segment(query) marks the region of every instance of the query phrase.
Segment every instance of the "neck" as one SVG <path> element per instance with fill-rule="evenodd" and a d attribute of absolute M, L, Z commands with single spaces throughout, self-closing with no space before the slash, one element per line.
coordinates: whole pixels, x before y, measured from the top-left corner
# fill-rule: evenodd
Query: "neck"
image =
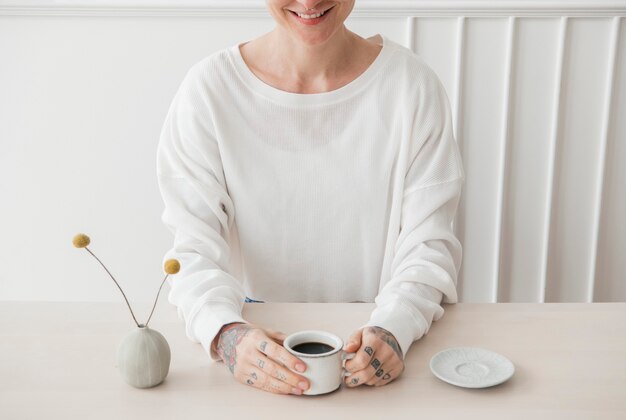
<path fill-rule="evenodd" d="M 278 63 L 277 70 L 289 79 L 308 84 L 327 79 L 340 74 L 342 70 L 346 68 L 350 58 L 359 45 L 357 35 L 349 31 L 344 26 L 325 42 L 314 45 L 304 43 L 288 34 L 279 33 L 280 27 L 269 34 L 268 44 L 269 48 L 270 62 Z"/>

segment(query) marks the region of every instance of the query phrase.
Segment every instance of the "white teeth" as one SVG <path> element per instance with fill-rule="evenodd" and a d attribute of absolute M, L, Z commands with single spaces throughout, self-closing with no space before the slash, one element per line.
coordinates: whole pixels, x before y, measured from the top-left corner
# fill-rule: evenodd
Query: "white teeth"
<path fill-rule="evenodd" d="M 310 19 L 317 18 L 323 15 L 326 12 L 322 12 L 318 14 L 309 15 L 303 14 L 298 14 L 298 16 L 304 19 Z"/>

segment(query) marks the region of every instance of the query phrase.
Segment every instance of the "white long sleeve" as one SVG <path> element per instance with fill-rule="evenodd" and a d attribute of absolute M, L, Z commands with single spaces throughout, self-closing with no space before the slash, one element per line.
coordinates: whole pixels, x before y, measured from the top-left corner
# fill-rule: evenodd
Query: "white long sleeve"
<path fill-rule="evenodd" d="M 186 76 L 171 104 L 162 129 L 157 155 L 157 177 L 165 208 L 161 219 L 175 236 L 173 248 L 166 253 L 163 259 L 175 258 L 179 260 L 182 269 L 169 282 L 171 287 L 168 300 L 177 307 L 179 316 L 185 320 L 187 337 L 201 344 L 213 361 L 220 357 L 211 349 L 211 343 L 222 325 L 235 321 L 246 322 L 240 315 L 245 297 L 241 282 L 230 274 L 230 258 L 229 233 L 233 222 L 234 212 L 233 204 L 227 193 L 217 144 L 210 119 L 206 118 L 208 110 L 202 98 L 203 89 L 194 73 L 195 67 Z"/>
<path fill-rule="evenodd" d="M 405 176 L 401 215 L 400 231 L 396 243 L 389 282 L 381 284 L 381 291 L 375 299 L 377 306 L 365 326 L 379 326 L 391 332 L 399 343 L 404 358 L 410 345 L 428 332 L 433 321 L 440 320 L 444 313 L 441 303 L 456 303 L 458 299 L 456 288 L 462 255 L 462 246 L 452 231 L 452 222 L 456 213 L 465 177 L 458 147 L 454 138 L 452 120 L 448 97 L 438 77 L 430 69 L 426 69 L 415 78 L 420 86 L 418 102 L 422 105 L 417 109 L 409 156 L 410 162 Z"/>
<path fill-rule="evenodd" d="M 384 45 L 375 61 L 356 79 L 337 90 L 316 94 L 299 94 L 279 90 L 257 78 L 244 61 L 237 45 L 215 52 L 194 65 L 186 75 L 169 108 L 159 141 L 157 160 L 159 186 L 165 205 L 162 220 L 175 236 L 174 245 L 164 258 L 178 258 L 182 270 L 172 278 L 169 299 L 186 323 L 187 337 L 201 343 L 213 361 L 220 359 L 209 347 L 222 324 L 245 320 L 240 315 L 245 296 L 267 302 L 376 302 L 376 307 L 366 325 L 384 327 L 397 338 L 404 356 L 412 343 L 427 333 L 432 322 L 443 317 L 442 303 L 456 303 L 456 280 L 461 260 L 461 245 L 451 230 L 464 179 L 461 156 L 453 136 L 450 109 L 445 90 L 435 73 L 418 55 L 383 36 Z"/>

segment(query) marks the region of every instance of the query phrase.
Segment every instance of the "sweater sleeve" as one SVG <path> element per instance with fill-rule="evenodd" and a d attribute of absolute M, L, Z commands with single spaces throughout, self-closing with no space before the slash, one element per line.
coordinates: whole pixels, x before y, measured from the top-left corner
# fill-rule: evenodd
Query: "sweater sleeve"
<path fill-rule="evenodd" d="M 441 303 L 456 303 L 458 299 L 456 290 L 457 276 L 461 264 L 462 246 L 454 234 L 452 224 L 458 205 L 465 177 L 460 153 L 454 137 L 449 102 L 443 86 L 434 72 L 427 66 L 419 79 L 421 86 L 419 99 L 414 116 L 411 140 L 401 208 L 400 231 L 396 242 L 389 280 L 381 288 L 375 300 L 376 306 L 365 326 L 379 326 L 392 333 L 400 345 L 403 360 L 410 345 L 428 332 L 433 321 L 439 320 L 444 313 Z"/>
<path fill-rule="evenodd" d="M 174 236 L 173 247 L 166 252 L 164 259 L 175 258 L 180 261 L 181 269 L 169 282 L 171 287 L 168 297 L 169 302 L 177 307 L 178 317 L 184 319 L 187 337 L 195 342 L 199 342 L 213 361 L 219 361 L 221 357 L 211 348 L 211 343 L 222 326 L 232 322 L 246 322 L 241 315 L 245 294 L 241 282 L 229 273 L 230 242 L 229 237 L 234 215 L 234 206 L 227 192 L 218 146 L 211 121 L 211 113 L 204 95 L 206 87 L 195 65 L 189 70 L 170 104 L 161 132 L 157 149 L 157 176 L 159 188 L 164 204 L 161 220 Z"/>

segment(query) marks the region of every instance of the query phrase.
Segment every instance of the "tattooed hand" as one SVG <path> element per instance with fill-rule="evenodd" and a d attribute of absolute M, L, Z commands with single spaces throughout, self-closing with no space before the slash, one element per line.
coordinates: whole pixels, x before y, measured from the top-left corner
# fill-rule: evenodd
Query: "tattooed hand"
<path fill-rule="evenodd" d="M 292 394 L 301 395 L 309 386 L 308 380 L 292 371 L 303 372 L 306 368 L 306 363 L 291 354 L 282 346 L 282 342 L 286 338 L 286 334 L 268 329 L 264 329 L 256 325 L 248 323 L 241 323 L 221 333 L 217 343 L 217 352 L 236 379 L 242 383 L 266 391 L 279 394 Z"/>
<path fill-rule="evenodd" d="M 357 354 L 351 359 L 346 361 L 345 368 L 351 375 L 345 377 L 344 381 L 348 387 L 354 387 L 364 384 L 372 386 L 380 386 L 385 385 L 401 375 L 404 370 L 404 363 L 401 349 L 394 336 L 388 331 L 379 326 L 361 328 L 351 335 L 344 349 L 348 352 Z"/>

